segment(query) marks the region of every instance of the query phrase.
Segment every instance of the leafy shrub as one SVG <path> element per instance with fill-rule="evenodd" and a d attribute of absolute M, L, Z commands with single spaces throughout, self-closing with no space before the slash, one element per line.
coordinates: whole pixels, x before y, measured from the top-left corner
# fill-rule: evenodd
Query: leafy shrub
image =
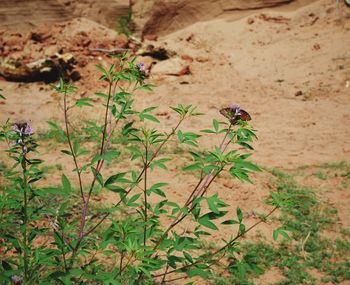
<path fill-rule="evenodd" d="M 0 269 L 1 282 L 19 284 L 150 284 L 170 282 L 179 279 L 198 276 L 205 279 L 210 275 L 213 267 L 225 256 L 231 256 L 238 246 L 236 241 L 273 213 L 280 202 L 276 194 L 273 198 L 277 201 L 270 213 L 248 228 L 243 224 L 243 212 L 238 207 L 234 218 L 227 209 L 229 205 L 219 197 L 218 193 L 210 194 L 209 190 L 219 176 L 228 173 L 234 178 L 252 183 L 249 177 L 250 171 L 260 171 L 259 167 L 248 160 L 253 149 L 251 145 L 256 136 L 248 121 L 240 118 L 241 110 L 237 106 L 225 108 L 226 123 L 213 120 L 213 128 L 196 133 L 180 130 L 187 118 L 203 115 L 190 105 L 178 105 L 170 108 L 178 117 L 178 123 L 168 132 L 161 132 L 154 127 L 160 120 L 152 113 L 157 107 L 151 106 L 139 111 L 134 108 L 135 101 L 140 99 L 134 94 L 136 90 L 151 90 L 154 86 L 145 82 L 143 64 L 135 64 L 136 58 L 129 59 L 126 54 L 117 58 L 115 63 L 108 69 L 97 66 L 101 74 L 99 80 L 108 82 L 108 91 L 95 93 L 103 102 L 101 106 L 95 105 L 93 98 L 72 99 L 76 89 L 73 85 L 62 80 L 53 88 L 62 95 L 65 123 L 63 130 L 56 124 L 50 123 L 55 132 L 68 147 L 61 151 L 71 158 L 75 180 L 71 178 L 72 174 L 62 174 L 60 186 L 43 186 L 38 182 L 43 176 L 40 166 L 43 161 L 35 158 L 37 145 L 32 129 L 27 122 L 7 123 L 3 126 L 0 138 L 10 146 L 7 152 L 14 164 L 4 174 L 7 181 L 1 185 L 0 212 L 0 237 L 3 257 Z M 158 174 L 158 170 L 167 171 L 172 159 L 163 153 L 164 148 L 175 136 L 184 146 L 193 161 L 182 169 L 197 176 L 197 184 L 189 189 L 180 189 L 187 194 L 186 202 L 181 204 L 168 198 L 169 191 L 179 191 L 178 185 L 170 185 Z M 72 130 L 69 123 L 69 113 L 80 107 L 104 109 L 102 122 L 91 122 L 81 123 L 81 128 L 96 145 L 86 148 L 85 141 L 78 135 L 81 130 Z M 107 177 L 103 170 L 108 162 L 115 164 L 119 163 L 118 157 L 125 148 L 130 155 L 130 170 L 117 172 Z M 203 248 L 203 243 L 211 239 L 223 227 L 231 227 L 236 233 L 210 249 Z M 112 206 L 96 207 L 91 200 L 102 191 L 113 191 L 116 198 Z M 202 134 L 222 137 L 221 143 L 210 150 L 200 149 L 198 139 Z M 122 144 L 113 145 L 113 136 L 116 132 L 123 135 Z M 186 224 L 187 229 L 184 233 L 178 230 L 180 224 Z M 156 183 L 150 183 L 150 176 L 159 178 Z M 139 162 L 132 170 L 133 161 Z"/>

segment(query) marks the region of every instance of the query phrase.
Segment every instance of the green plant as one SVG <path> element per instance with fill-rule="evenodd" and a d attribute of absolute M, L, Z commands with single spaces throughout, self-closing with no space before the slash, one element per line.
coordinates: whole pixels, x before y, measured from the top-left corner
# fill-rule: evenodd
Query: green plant
<path fill-rule="evenodd" d="M 271 173 L 275 176 L 275 182 L 277 190 L 273 195 L 275 199 L 279 200 L 281 215 L 276 219 L 286 228 L 290 230 L 290 234 L 293 239 L 292 243 L 288 238 L 272 243 L 263 240 L 256 242 L 244 242 L 233 258 L 234 262 L 229 264 L 227 271 L 232 274 L 223 278 L 213 277 L 215 284 L 254 284 L 254 280 L 274 267 L 278 269 L 282 276 L 282 280 L 274 280 L 273 284 L 318 284 L 316 278 L 309 272 L 313 270 L 320 273 L 324 282 L 331 282 L 337 284 L 350 278 L 348 273 L 349 259 L 350 250 L 349 243 L 349 234 L 347 229 L 342 229 L 342 236 L 334 239 L 326 238 L 323 230 L 333 230 L 337 222 L 337 210 L 330 207 L 316 197 L 314 190 L 297 183 L 294 175 L 272 169 Z"/>
<path fill-rule="evenodd" d="M 238 248 L 238 240 L 274 213 L 282 201 L 274 196 L 270 213 L 261 216 L 255 224 L 246 227 L 243 221 L 243 211 L 238 207 L 234 216 L 227 210 L 228 204 L 218 194 L 209 192 L 217 177 L 226 172 L 234 178 L 251 183 L 249 172 L 262 170 L 248 160 L 253 149 L 251 145 L 256 136 L 252 127 L 241 117 L 241 109 L 237 106 L 228 107 L 227 122 L 213 121 L 213 128 L 195 132 L 182 131 L 181 127 L 188 118 L 203 115 L 190 105 L 178 105 L 170 108 L 178 117 L 178 123 L 168 132 L 159 132 L 155 127 L 160 120 L 151 113 L 157 108 L 152 106 L 137 111 L 133 105 L 138 98 L 135 94 L 135 90 L 152 90 L 153 85 L 146 83 L 143 65 L 135 63 L 136 59 L 123 54 L 109 69 L 97 65 L 101 75 L 99 80 L 108 82 L 107 92 L 94 93 L 103 100 L 102 105 L 94 106 L 91 98 L 74 100 L 72 96 L 76 89 L 73 85 L 62 80 L 53 88 L 62 96 L 65 122 L 63 128 L 54 123 L 49 124 L 68 146 L 61 152 L 70 157 L 73 165 L 73 173 L 62 174 L 60 186 L 41 187 L 35 183 L 43 176 L 38 166 L 42 161 L 31 157 L 36 153 L 36 143 L 33 132 L 28 123 L 5 124 L 0 139 L 10 142 L 9 154 L 15 163 L 6 177 L 13 185 L 3 188 L 0 202 L 2 219 L 0 238 L 3 242 L 5 255 L 0 272 L 4 283 L 17 278 L 23 284 L 151 284 L 198 276 L 204 279 L 211 275 L 213 267 L 227 256 L 233 263 L 233 254 Z M 192 160 L 183 170 L 194 174 L 197 178 L 196 186 L 182 189 L 161 179 L 157 171 L 167 171 L 172 159 L 163 152 L 165 146 L 176 136 L 180 144 L 188 146 L 187 150 Z M 69 113 L 80 107 L 91 108 L 104 108 L 102 122 L 82 122 L 81 129 L 73 130 L 69 122 Z M 217 247 L 204 249 L 202 245 L 222 227 L 230 227 L 236 233 L 222 241 Z M 130 156 L 130 168 L 107 176 L 103 170 L 108 163 L 118 166 L 124 148 Z M 202 134 L 221 136 L 221 143 L 210 150 L 200 150 L 198 140 Z M 115 200 L 111 206 L 98 206 L 92 202 L 102 191 L 111 191 Z M 181 204 L 168 198 L 169 191 L 184 191 L 187 200 Z M 118 132 L 123 134 L 122 144 L 114 145 L 113 135 Z M 86 141 L 81 138 L 82 129 L 91 142 L 97 142 L 96 146 L 86 147 Z M 247 257 L 244 264 L 249 264 L 249 268 L 258 269 L 254 260 Z M 188 224 L 186 233 L 179 232 L 179 224 Z M 277 234 L 286 235 L 284 228 L 279 228 Z"/>
<path fill-rule="evenodd" d="M 129 6 L 127 15 L 122 16 L 118 16 L 116 17 L 117 25 L 117 32 L 120 34 L 122 34 L 129 38 L 132 34 L 133 30 L 132 11 L 131 6 Z"/>

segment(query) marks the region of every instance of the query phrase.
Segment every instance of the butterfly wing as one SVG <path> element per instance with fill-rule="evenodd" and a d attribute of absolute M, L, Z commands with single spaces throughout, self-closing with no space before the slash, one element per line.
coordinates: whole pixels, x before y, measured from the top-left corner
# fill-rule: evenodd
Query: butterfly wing
<path fill-rule="evenodd" d="M 232 124 L 234 125 L 236 124 L 238 120 L 246 121 L 250 121 L 251 119 L 251 117 L 249 113 L 244 110 L 240 109 L 239 114 L 235 114 L 235 112 L 229 107 L 225 107 L 227 108 L 222 108 L 219 113 L 228 119 L 229 119 Z"/>
<path fill-rule="evenodd" d="M 250 121 L 251 119 L 251 117 L 249 113 L 244 110 L 241 109 L 240 112 L 239 119 L 245 121 Z"/>
<path fill-rule="evenodd" d="M 229 119 L 233 118 L 232 117 L 230 108 L 226 107 L 228 108 L 223 108 L 220 110 L 220 114 Z"/>

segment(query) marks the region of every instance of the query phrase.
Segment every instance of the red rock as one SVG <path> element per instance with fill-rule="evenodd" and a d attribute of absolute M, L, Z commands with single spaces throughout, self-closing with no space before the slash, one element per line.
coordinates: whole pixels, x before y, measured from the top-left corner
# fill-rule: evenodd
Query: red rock
<path fill-rule="evenodd" d="M 181 57 L 181 59 L 191 62 L 193 62 L 194 59 L 190 56 L 186 54 L 183 54 Z"/>
<path fill-rule="evenodd" d="M 254 23 L 255 22 L 253 18 L 248 18 L 247 21 L 248 24 L 250 25 Z"/>
<path fill-rule="evenodd" d="M 191 71 L 189 66 L 185 66 L 184 68 L 179 71 L 176 75 L 176 76 L 180 76 L 187 75 L 191 74 Z"/>
<path fill-rule="evenodd" d="M 316 50 L 320 50 L 321 46 L 320 48 L 320 45 L 316 43 L 316 44 L 313 45 L 313 49 Z"/>
<path fill-rule="evenodd" d="M 146 34 L 148 35 L 144 35 L 143 38 L 144 40 L 153 41 L 157 41 L 158 37 L 157 35 L 151 34 Z"/>

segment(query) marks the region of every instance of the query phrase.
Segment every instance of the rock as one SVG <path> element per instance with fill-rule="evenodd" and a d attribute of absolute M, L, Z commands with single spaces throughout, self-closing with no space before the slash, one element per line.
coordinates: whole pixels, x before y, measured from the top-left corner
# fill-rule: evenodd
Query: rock
<path fill-rule="evenodd" d="M 79 72 L 78 71 L 74 71 L 68 76 L 70 77 L 72 81 L 77 81 L 81 79 L 81 76 Z"/>
<path fill-rule="evenodd" d="M 38 42 L 42 42 L 42 38 L 40 34 L 33 32 L 32 32 L 30 37 L 31 39 L 32 40 Z"/>
<path fill-rule="evenodd" d="M 165 60 L 176 54 L 175 52 L 171 51 L 168 50 L 163 47 L 160 46 L 156 47 L 152 45 L 148 45 L 147 47 L 139 49 L 137 52 L 137 55 L 145 56 L 149 56 L 155 59 L 161 60 Z"/>
<path fill-rule="evenodd" d="M 191 62 L 193 62 L 194 59 L 190 56 L 186 54 L 182 54 L 184 55 L 181 55 L 181 59 Z"/>
<path fill-rule="evenodd" d="M 247 21 L 248 24 L 250 25 L 254 23 L 255 22 L 253 18 L 248 18 Z"/>
<path fill-rule="evenodd" d="M 0 59 L 0 75 L 1 75 L 8 80 L 21 82 L 31 82 L 38 81 L 51 82 L 55 81 L 60 77 L 67 78 L 69 71 L 73 69 L 72 65 L 73 65 L 75 61 L 73 55 L 69 54 L 56 54 L 50 57 L 44 58 L 27 63 L 20 59 L 6 58 Z"/>
<path fill-rule="evenodd" d="M 210 60 L 206 57 L 201 56 L 197 56 L 196 59 L 196 61 L 202 63 L 207 62 Z"/>
<path fill-rule="evenodd" d="M 177 58 L 172 58 L 165 61 L 161 61 L 154 65 L 151 70 L 152 74 L 159 74 L 168 75 L 172 75 L 176 74 L 184 68 L 185 62 L 179 58 L 175 57 Z"/>
<path fill-rule="evenodd" d="M 269 7 L 274 7 L 290 3 L 296 0 L 204 0 L 200 1 L 196 0 L 150 0 L 146 1 L 134 1 L 132 4 L 132 9 L 136 27 L 143 35 L 152 34 L 163 35 L 183 28 L 197 22 L 210 20 L 230 11 L 234 12 L 238 11 L 263 9 Z"/>
<path fill-rule="evenodd" d="M 316 44 L 313 45 L 313 50 L 320 50 L 321 46 L 320 48 L 320 45 L 316 43 Z"/>
<path fill-rule="evenodd" d="M 167 73 L 167 75 L 177 76 L 190 75 L 191 73 L 190 67 L 188 66 L 183 67 L 180 71 L 179 71 L 175 73 Z"/>
<path fill-rule="evenodd" d="M 143 38 L 144 40 L 153 41 L 157 41 L 158 37 L 157 35 L 151 34 L 146 34 L 148 35 L 144 35 Z"/>
<path fill-rule="evenodd" d="M 300 90 L 296 92 L 295 95 L 296 96 L 302 96 L 303 94 L 304 93 Z"/>

